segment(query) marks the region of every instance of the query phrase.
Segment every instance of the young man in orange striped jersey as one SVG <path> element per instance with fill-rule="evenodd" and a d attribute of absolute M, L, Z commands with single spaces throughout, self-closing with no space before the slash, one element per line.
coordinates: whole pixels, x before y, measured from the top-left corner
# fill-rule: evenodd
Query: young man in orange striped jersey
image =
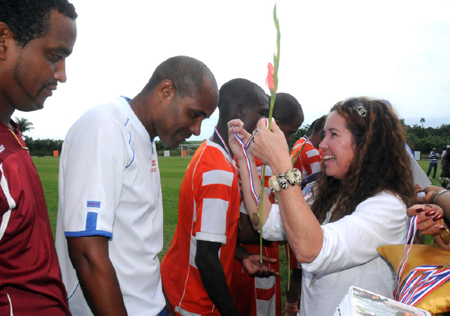
<path fill-rule="evenodd" d="M 219 92 L 219 120 L 214 134 L 209 140 L 205 140 L 195 153 L 188 167 L 180 189 L 178 224 L 170 247 L 161 264 L 162 279 L 166 294 L 178 315 L 240 315 L 233 301 L 229 288 L 231 280 L 235 253 L 251 273 L 269 274 L 273 272 L 266 266 L 259 263 L 259 256 L 248 252 L 236 246 L 238 228 L 240 197 L 238 174 L 232 153 L 228 147 L 228 133 L 227 122 L 235 118 L 241 118 L 249 132 L 252 132 L 259 119 L 268 113 L 269 105 L 266 95 L 260 87 L 246 79 L 233 79 L 222 86 Z M 273 264 L 274 260 L 266 259 Z"/>
<path fill-rule="evenodd" d="M 303 180 L 309 179 L 309 182 L 314 181 L 316 174 L 321 171 L 320 163 L 323 158 L 323 154 L 318 146 L 322 138 L 321 133 L 325 122 L 326 116 L 324 115 L 313 122 L 310 127 L 306 135 L 299 139 L 294 145 L 291 152 L 291 158 L 294 163 L 294 167 L 301 171 Z"/>
<path fill-rule="evenodd" d="M 279 277 L 273 276 L 266 278 L 252 277 L 249 274 L 238 261 L 235 261 L 231 288 L 234 300 L 241 315 L 256 316 L 281 316 L 281 296 L 280 281 Z M 304 117 L 301 105 L 292 95 L 285 93 L 277 93 L 275 107 L 274 105 L 273 116 L 278 125 L 285 135 L 287 142 L 291 139 L 293 135 L 303 123 Z M 246 250 L 253 253 L 259 253 L 259 234 L 253 228 L 244 204 L 242 202 L 241 209 L 239 241 Z M 270 258 L 279 258 L 279 248 L 277 242 L 272 242 L 264 241 L 263 253 Z M 272 174 L 270 167 L 266 166 L 265 171 L 265 189 L 271 202 L 275 204 L 274 195 L 268 187 L 268 180 Z M 261 177 L 262 163 L 256 158 L 256 163 L 259 176 Z M 279 273 L 279 262 L 269 266 Z"/>

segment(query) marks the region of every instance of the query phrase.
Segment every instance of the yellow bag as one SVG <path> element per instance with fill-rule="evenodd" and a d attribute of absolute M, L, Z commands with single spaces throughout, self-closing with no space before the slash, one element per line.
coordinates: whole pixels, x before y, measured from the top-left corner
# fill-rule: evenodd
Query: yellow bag
<path fill-rule="evenodd" d="M 442 266 L 450 264 L 450 252 L 441 248 L 427 245 L 418 244 L 414 244 L 411 249 L 410 253 L 401 277 L 400 283 L 401 285 L 412 269 L 422 265 L 440 265 Z M 416 307 L 426 310 L 433 314 L 444 313 L 450 311 L 450 281 L 445 283 L 430 293 L 419 302 Z M 397 273 L 399 263 L 402 258 L 404 245 L 386 245 L 380 247 L 377 249 L 381 256 L 391 263 L 391 264 Z"/>

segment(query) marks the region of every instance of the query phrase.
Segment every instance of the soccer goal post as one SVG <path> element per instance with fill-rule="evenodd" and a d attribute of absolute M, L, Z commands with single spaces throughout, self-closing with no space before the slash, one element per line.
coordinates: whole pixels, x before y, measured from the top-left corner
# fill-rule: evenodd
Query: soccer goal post
<path fill-rule="evenodd" d="M 183 158 L 192 157 L 197 149 L 201 144 L 201 143 L 197 144 L 180 144 L 180 157 Z"/>

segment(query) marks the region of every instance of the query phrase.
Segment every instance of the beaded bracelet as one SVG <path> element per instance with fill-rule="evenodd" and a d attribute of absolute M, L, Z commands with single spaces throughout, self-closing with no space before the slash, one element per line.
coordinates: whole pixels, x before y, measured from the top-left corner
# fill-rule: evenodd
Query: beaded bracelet
<path fill-rule="evenodd" d="M 292 187 L 296 184 L 301 184 L 302 176 L 300 171 L 296 168 L 292 169 L 288 169 L 285 173 L 279 173 L 278 177 L 274 175 L 269 178 L 268 183 L 269 187 L 272 191 L 273 192 L 278 192 L 282 189 L 286 189 L 289 183 Z"/>

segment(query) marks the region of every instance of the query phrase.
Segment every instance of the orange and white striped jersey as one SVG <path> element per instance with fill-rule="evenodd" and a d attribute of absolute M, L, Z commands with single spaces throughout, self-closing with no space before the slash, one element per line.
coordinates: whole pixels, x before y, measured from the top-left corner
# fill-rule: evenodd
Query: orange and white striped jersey
<path fill-rule="evenodd" d="M 268 185 L 269 178 L 273 175 L 272 168 L 271 170 L 270 166 L 266 165 L 265 167 L 265 171 L 264 188 L 266 194 L 269 198 L 270 201 L 273 205 L 275 202 L 275 193 L 271 191 L 271 190 Z M 255 157 L 255 162 L 259 178 L 261 178 L 262 174 L 262 168 L 263 164 L 262 161 Z"/>
<path fill-rule="evenodd" d="M 234 301 L 241 315 L 254 316 L 281 316 L 281 297 L 280 278 L 275 276 L 267 278 L 251 277 L 238 260 L 235 260 L 233 272 L 233 277 L 230 288 Z M 279 260 L 279 248 L 277 242 L 265 242 L 263 248 L 263 254 L 269 257 Z M 275 203 L 275 195 L 268 187 L 268 180 L 272 175 L 272 171 L 270 167 L 266 165 L 265 170 L 265 177 L 264 186 L 266 194 L 269 196 L 271 203 Z M 241 246 L 251 253 L 259 253 L 260 249 L 258 244 L 241 244 Z M 262 167 L 263 163 L 257 158 L 255 158 L 256 165 L 258 174 L 261 179 Z M 267 265 L 279 273 L 279 261 L 274 264 Z M 243 202 L 241 204 L 241 213 L 248 215 Z"/>
<path fill-rule="evenodd" d="M 171 303 L 179 314 L 186 315 L 221 315 L 217 309 L 204 288 L 195 260 L 197 247 L 197 240 L 216 242 L 223 244 L 218 254 L 228 283 L 231 284 L 235 252 L 239 214 L 240 196 L 237 171 L 234 163 L 223 149 L 216 143 L 206 140 L 196 151 L 187 169 L 180 189 L 178 223 L 171 245 L 161 264 L 161 272 L 164 289 Z"/>
<path fill-rule="evenodd" d="M 321 171 L 320 163 L 323 159 L 323 154 L 321 150 L 316 148 L 308 139 L 305 135 L 297 141 L 294 145 L 291 152 L 291 160 L 295 162 L 293 166 L 302 172 L 302 179 L 305 179 L 313 174 Z"/>
<path fill-rule="evenodd" d="M 241 315 L 256 316 L 281 316 L 281 297 L 280 278 L 276 276 L 271 276 L 267 278 L 251 277 L 238 260 L 235 260 L 233 272 L 233 277 L 230 288 L 234 301 Z M 277 242 L 266 242 L 263 248 L 263 254 L 269 257 L 279 259 L 279 247 Z M 259 253 L 259 244 L 241 244 L 245 249 L 252 253 Z M 279 262 L 267 265 L 279 273 L 280 266 Z"/>

